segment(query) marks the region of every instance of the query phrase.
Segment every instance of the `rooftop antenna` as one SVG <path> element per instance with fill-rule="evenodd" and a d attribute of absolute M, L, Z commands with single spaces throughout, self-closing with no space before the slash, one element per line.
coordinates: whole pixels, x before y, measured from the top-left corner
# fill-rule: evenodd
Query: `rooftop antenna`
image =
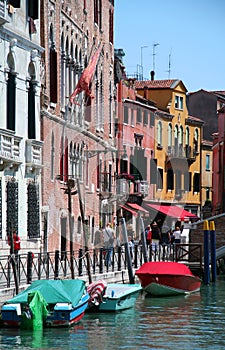
<path fill-rule="evenodd" d="M 141 70 L 141 80 L 143 80 L 143 52 L 142 54 L 143 49 L 148 48 L 148 46 L 141 46 L 141 66 L 140 64 Z"/>
<path fill-rule="evenodd" d="M 168 69 L 167 73 L 168 71 L 168 79 L 170 79 L 171 67 L 171 59 L 172 47 L 169 55 Z"/>
<path fill-rule="evenodd" d="M 153 46 L 153 70 L 155 73 L 155 55 L 156 57 L 155 49 L 159 44 L 160 43 L 154 43 Z"/>

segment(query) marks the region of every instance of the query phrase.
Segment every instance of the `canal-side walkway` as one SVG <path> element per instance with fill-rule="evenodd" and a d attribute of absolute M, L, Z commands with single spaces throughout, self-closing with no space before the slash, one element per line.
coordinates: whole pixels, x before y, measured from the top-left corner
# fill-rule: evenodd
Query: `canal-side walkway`
<path fill-rule="evenodd" d="M 202 272 L 202 245 L 196 244 L 176 244 L 171 245 L 160 245 L 158 251 L 153 251 L 151 246 L 144 252 L 142 245 L 135 245 L 133 250 L 130 255 L 123 246 L 116 248 L 109 252 L 102 249 L 85 251 L 83 248 L 73 252 L 72 256 L 67 252 L 60 252 L 58 251 L 46 253 L 39 253 L 33 254 L 31 251 L 26 254 L 21 254 L 17 257 L 13 256 L 0 256 L 0 303 L 2 303 L 27 287 L 29 284 L 38 279 L 82 279 L 86 281 L 87 285 L 91 282 L 104 279 L 108 282 L 113 282 L 120 283 L 129 282 L 131 274 L 135 276 L 135 270 L 139 267 L 146 261 L 179 261 L 189 265 L 195 274 L 201 276 Z M 107 253 L 110 253 L 110 264 L 107 265 Z M 129 264 L 130 257 L 132 257 L 132 264 Z"/>

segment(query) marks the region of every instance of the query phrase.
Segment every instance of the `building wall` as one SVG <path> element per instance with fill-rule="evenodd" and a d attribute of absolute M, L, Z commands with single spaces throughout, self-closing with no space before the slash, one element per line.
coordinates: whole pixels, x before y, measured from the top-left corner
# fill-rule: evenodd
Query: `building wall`
<path fill-rule="evenodd" d="M 35 251 L 39 251 L 40 245 L 40 238 L 39 222 L 36 227 L 33 238 L 29 238 L 28 221 L 30 212 L 28 208 L 28 185 L 32 184 L 38 187 L 38 191 L 35 202 L 31 203 L 32 209 L 35 213 L 35 219 L 39 220 L 40 216 L 38 202 L 41 204 L 41 185 L 40 176 L 41 156 L 40 127 L 40 68 L 41 54 L 43 49 L 40 45 L 40 24 L 39 7 L 37 10 L 37 18 L 32 22 L 34 25 L 32 32 L 30 25 L 32 18 L 28 19 L 29 4 L 26 0 L 21 0 L 19 8 L 13 8 L 10 1 L 6 5 L 6 1 L 1 2 L 1 5 L 5 6 L 5 14 L 0 19 L 0 103 L 0 123 L 1 145 L 0 160 L 1 198 L 1 231 L 0 248 L 4 251 L 8 252 L 9 248 L 6 243 L 7 227 L 13 225 L 21 239 L 21 253 L 25 253 L 29 250 Z M 8 76 L 9 71 L 15 78 L 15 127 L 12 128 L 7 125 L 7 96 Z M 35 130 L 35 139 L 29 139 L 28 128 L 28 93 L 30 80 L 34 83 L 34 96 L 33 116 L 35 115 L 33 127 Z M 10 219 L 7 210 L 7 204 L 11 200 L 7 194 L 7 185 L 14 182 L 18 185 L 18 219 L 17 216 L 17 206 Z M 38 158 L 35 159 L 34 149 L 39 152 Z M 15 139 L 19 142 L 18 150 L 15 146 Z M 12 219 L 13 224 L 9 222 Z"/>
<path fill-rule="evenodd" d="M 224 173 L 224 168 L 225 158 L 224 145 L 225 123 L 225 118 L 224 107 L 218 113 L 218 133 L 214 135 L 213 144 L 213 176 L 212 180 L 213 188 L 213 194 L 212 198 L 213 204 L 213 213 L 218 214 L 225 211 L 225 196 Z"/>
<path fill-rule="evenodd" d="M 201 195 L 200 190 L 196 193 L 193 189 L 193 174 L 198 173 L 200 177 L 201 165 L 201 160 L 200 148 L 202 137 L 202 123 L 199 119 L 188 116 L 186 100 L 186 93 L 187 91 L 181 80 L 175 81 L 156 81 L 147 83 L 145 88 L 141 81 L 143 88 L 138 87 L 138 93 L 147 95 L 149 99 L 155 102 L 159 109 L 159 113 L 155 120 L 155 157 L 157 160 L 157 167 L 163 171 L 163 185 L 161 189 L 156 186 L 155 195 L 155 199 L 160 202 L 171 203 L 179 203 L 187 209 L 196 214 L 200 214 L 200 199 Z M 189 145 L 193 151 L 196 131 L 197 129 L 198 138 L 197 142 L 198 151 L 192 161 L 187 160 L 185 151 L 186 143 L 186 136 L 187 128 L 189 128 Z M 174 175 L 174 188 L 168 190 L 167 185 L 167 173 L 169 168 L 172 168 Z M 192 173 L 192 179 L 191 187 L 189 191 L 184 191 L 184 173 Z M 162 124 L 162 131 L 161 144 L 160 146 L 157 135 L 160 121 Z M 172 142 L 169 146 L 168 135 L 168 128 L 170 123 L 172 127 Z M 176 97 L 183 101 L 182 105 L 175 105 Z M 176 172 L 181 172 L 180 183 L 178 186 L 178 177 L 176 177 Z M 176 186 L 179 187 L 180 191 L 176 191 Z M 171 88 L 164 88 L 167 84 Z M 177 147 L 175 144 L 175 137 L 177 140 Z M 169 114 L 166 116 L 165 110 Z M 179 154 L 174 154 L 178 151 Z M 178 132 L 176 133 L 176 127 Z"/>
<path fill-rule="evenodd" d="M 213 93 L 202 90 L 199 90 L 199 91 L 188 94 L 188 106 L 189 114 L 200 118 L 204 120 L 203 139 L 212 141 L 212 134 L 216 132 L 218 127 L 217 124 L 217 98 Z"/>
<path fill-rule="evenodd" d="M 65 172 L 73 179 L 79 178 L 81 198 L 85 218 L 90 235 L 89 244 L 93 242 L 95 229 L 105 220 L 111 220 L 115 214 L 114 205 L 109 203 L 110 193 L 104 190 L 105 173 L 109 177 L 110 170 L 114 187 L 114 170 L 115 162 L 111 152 L 105 151 L 107 147 L 114 148 L 113 94 L 114 88 L 113 84 L 114 48 L 113 42 L 109 42 L 109 12 L 114 13 L 113 1 L 103 0 L 102 5 L 102 22 L 94 23 L 94 2 L 76 2 L 66 1 L 62 2 L 42 1 L 42 39 L 43 45 L 46 49 L 43 58 L 44 74 L 42 84 L 42 131 L 45 142 L 44 153 L 43 186 L 43 218 L 47 216 L 47 226 L 46 230 L 47 240 L 44 250 L 60 249 L 59 250 L 69 249 L 71 231 L 69 226 L 68 195 L 66 189 L 68 178 L 61 175 L 63 163 Z M 87 102 L 84 91 L 76 97 L 76 104 L 71 104 L 69 99 L 91 57 L 101 42 L 102 49 L 95 72 L 92 87 L 93 99 Z M 81 224 L 81 213 L 78 192 L 71 197 L 71 214 L 73 223 L 72 234 L 74 249 L 84 245 L 83 228 Z M 52 81 L 52 85 L 57 86 L 57 99 L 52 98 L 51 81 L 51 69 L 55 68 L 50 63 L 50 48 L 57 57 L 57 79 Z M 76 181 L 72 191 L 77 189 Z"/>

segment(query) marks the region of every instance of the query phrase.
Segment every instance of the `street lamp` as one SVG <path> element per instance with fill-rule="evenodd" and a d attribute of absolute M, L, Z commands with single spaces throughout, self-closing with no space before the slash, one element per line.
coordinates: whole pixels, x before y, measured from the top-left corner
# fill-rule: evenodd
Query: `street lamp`
<path fill-rule="evenodd" d="M 64 192 L 68 197 L 68 204 L 69 222 L 70 242 L 70 254 L 71 274 L 71 278 L 74 279 L 75 277 L 74 271 L 73 254 L 73 234 L 72 215 L 72 207 L 71 203 L 72 195 L 73 195 L 77 194 L 77 190 L 72 191 L 72 190 L 75 186 L 75 179 L 70 176 L 65 176 L 57 175 L 55 179 L 60 181 L 63 179 L 62 178 L 66 177 L 69 179 L 63 184 L 65 185 Z"/>

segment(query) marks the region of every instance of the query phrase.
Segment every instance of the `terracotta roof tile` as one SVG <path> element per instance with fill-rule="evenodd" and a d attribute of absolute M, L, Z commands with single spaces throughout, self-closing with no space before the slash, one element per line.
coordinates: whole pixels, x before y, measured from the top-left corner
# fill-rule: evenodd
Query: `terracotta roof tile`
<path fill-rule="evenodd" d="M 135 88 L 138 89 L 142 89 L 145 87 L 153 89 L 155 88 L 156 89 L 160 88 L 163 89 L 167 88 L 167 89 L 172 87 L 173 84 L 177 82 L 178 85 L 179 81 L 179 80 L 174 79 L 170 79 L 168 80 L 150 80 L 140 81 L 136 80 L 135 83 Z"/>

